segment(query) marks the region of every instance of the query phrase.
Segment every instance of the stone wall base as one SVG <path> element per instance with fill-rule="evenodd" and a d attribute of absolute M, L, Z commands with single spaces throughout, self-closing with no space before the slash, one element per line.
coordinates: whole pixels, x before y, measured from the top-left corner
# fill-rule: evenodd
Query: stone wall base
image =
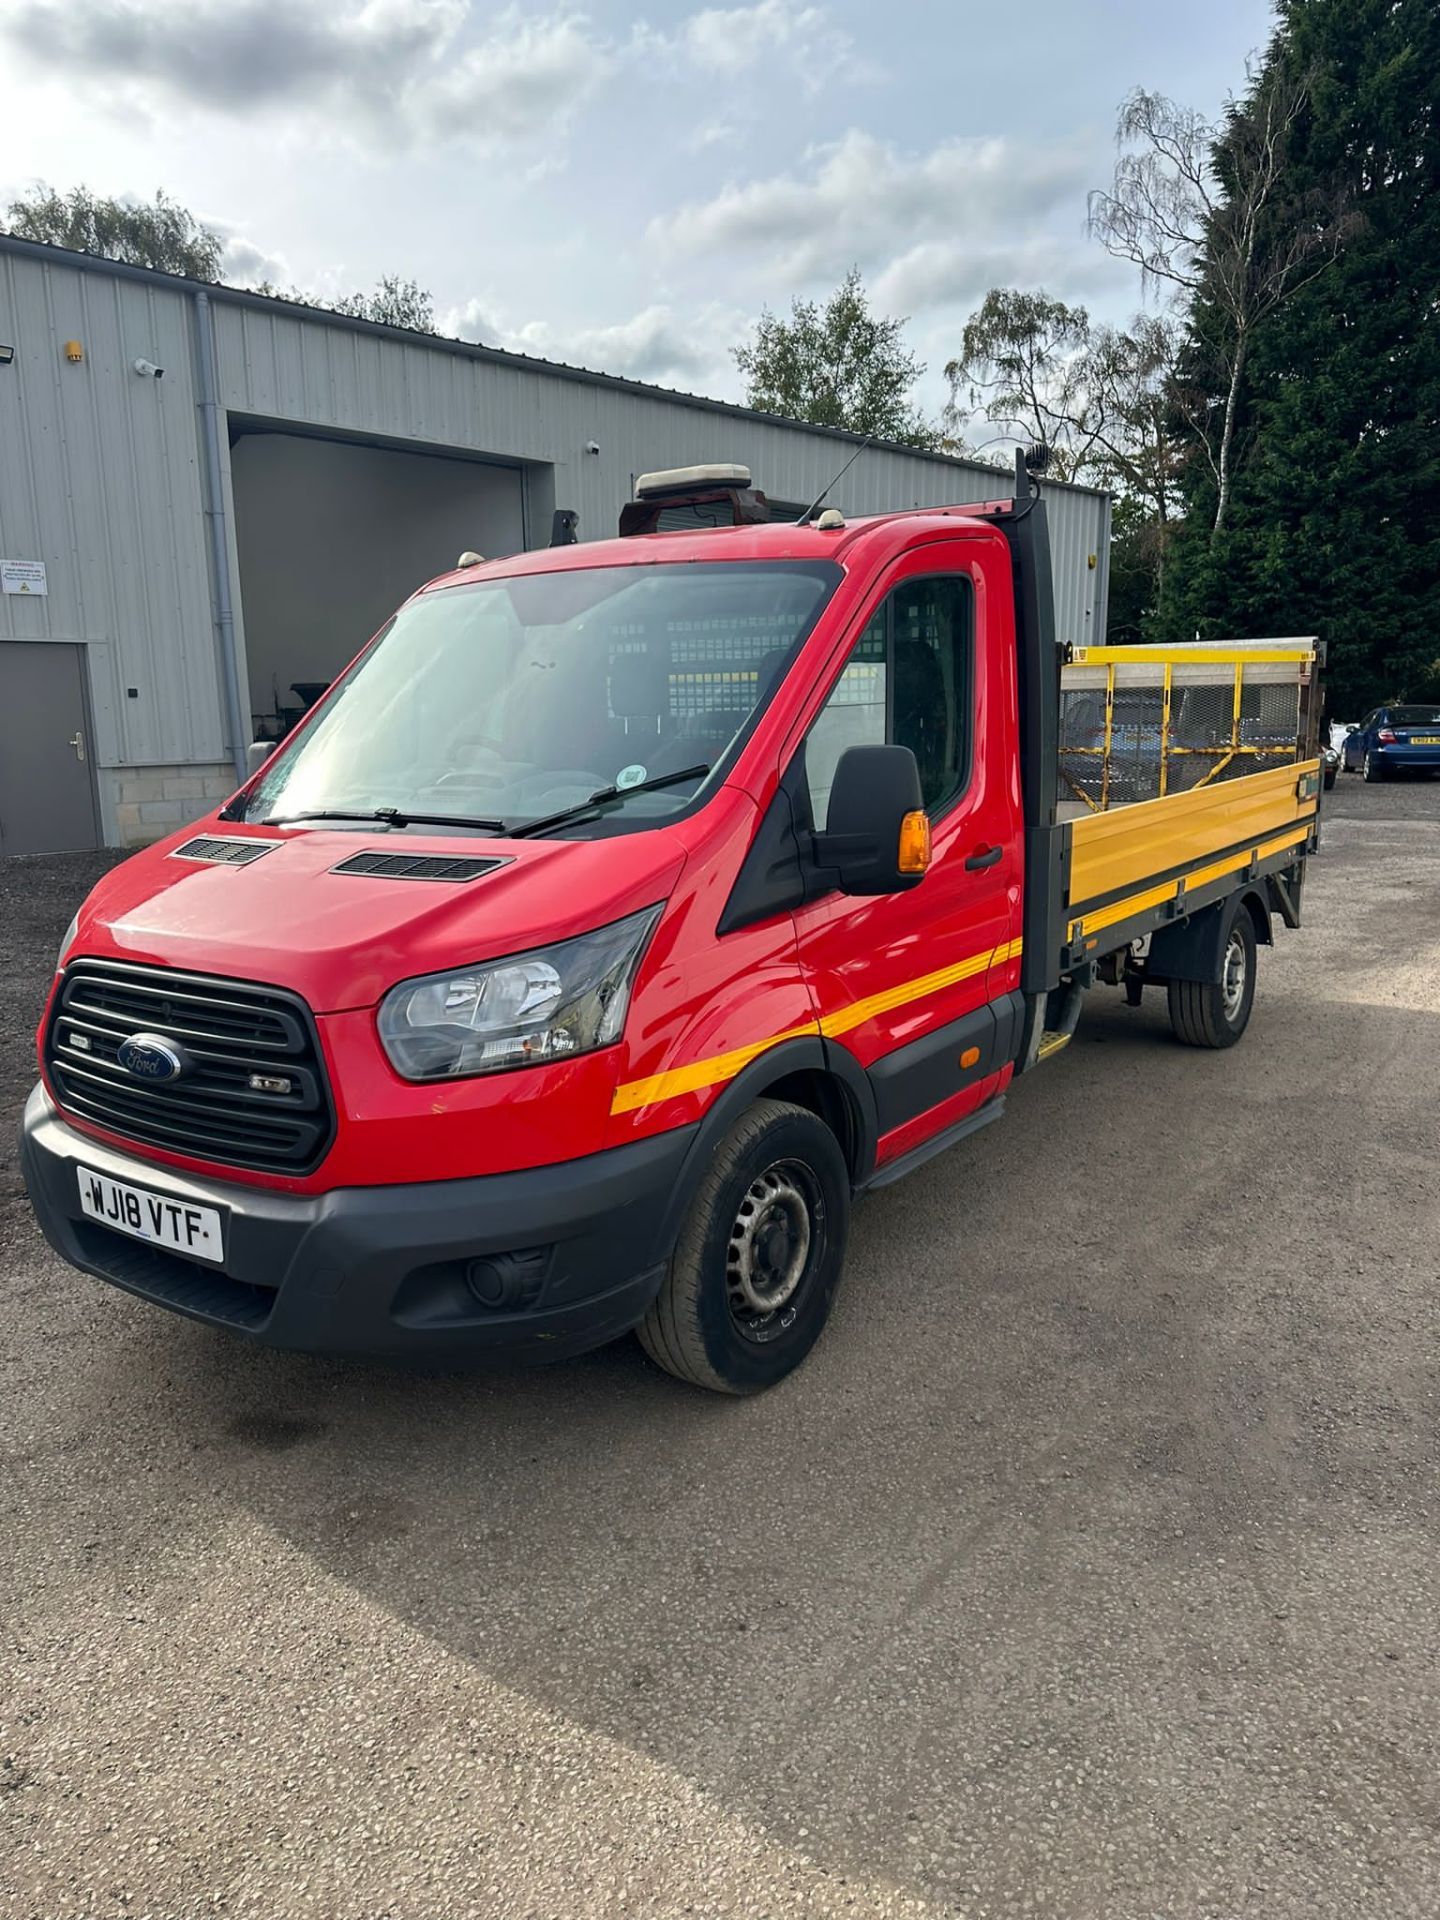
<path fill-rule="evenodd" d="M 129 848 L 144 846 L 167 835 L 210 811 L 233 792 L 237 784 L 233 767 L 228 762 L 99 769 L 106 844 Z"/>

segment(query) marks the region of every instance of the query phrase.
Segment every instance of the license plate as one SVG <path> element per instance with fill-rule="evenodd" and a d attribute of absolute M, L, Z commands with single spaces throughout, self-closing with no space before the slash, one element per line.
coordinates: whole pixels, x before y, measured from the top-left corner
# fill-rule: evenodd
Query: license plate
<path fill-rule="evenodd" d="M 220 1264 L 224 1257 L 222 1214 L 216 1209 L 175 1200 L 113 1179 L 81 1166 L 77 1168 L 81 1209 L 89 1218 L 136 1239 L 196 1259 Z"/>
<path fill-rule="evenodd" d="M 1427 746 L 1440 745 L 1440 735 L 1412 735 L 1409 744 Z"/>

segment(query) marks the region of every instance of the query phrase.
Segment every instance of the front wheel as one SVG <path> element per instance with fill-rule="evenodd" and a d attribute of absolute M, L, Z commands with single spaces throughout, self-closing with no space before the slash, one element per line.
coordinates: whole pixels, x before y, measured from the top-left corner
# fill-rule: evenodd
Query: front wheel
<path fill-rule="evenodd" d="M 1247 910 L 1241 908 L 1227 935 L 1218 983 L 1172 979 L 1168 984 L 1168 1007 L 1173 1033 L 1183 1044 L 1208 1049 L 1223 1049 L 1233 1045 L 1242 1037 L 1251 1015 L 1256 983 L 1257 944 L 1254 926 Z"/>
<path fill-rule="evenodd" d="M 718 1146 L 695 1194 L 655 1302 L 636 1332 L 648 1355 L 674 1376 L 713 1391 L 742 1395 L 758 1392 L 782 1379 L 804 1359 L 825 1326 L 839 1281 L 848 1229 L 850 1186 L 848 1166 L 835 1135 L 814 1113 L 790 1103 L 764 1097 L 743 1114 Z"/>

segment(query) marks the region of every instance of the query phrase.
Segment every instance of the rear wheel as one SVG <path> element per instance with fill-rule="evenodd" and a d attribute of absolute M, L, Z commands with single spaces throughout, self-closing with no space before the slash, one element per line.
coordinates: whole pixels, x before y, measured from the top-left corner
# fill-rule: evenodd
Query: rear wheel
<path fill-rule="evenodd" d="M 805 1358 L 825 1325 L 840 1277 L 848 1228 L 850 1189 L 848 1165 L 834 1135 L 811 1111 L 768 1097 L 753 1104 L 720 1143 L 690 1206 L 659 1294 L 637 1333 L 650 1358 L 675 1376 L 710 1390 L 735 1394 L 756 1393 L 782 1379 Z"/>
<path fill-rule="evenodd" d="M 1208 1049 L 1222 1049 L 1233 1045 L 1242 1037 L 1251 1015 L 1256 981 L 1257 944 L 1254 927 L 1248 911 L 1240 909 L 1227 935 L 1218 982 L 1171 980 L 1168 984 L 1168 1007 L 1173 1033 L 1183 1044 Z"/>
<path fill-rule="evenodd" d="M 1383 782 L 1386 777 L 1386 768 L 1375 754 L 1367 750 L 1363 760 L 1363 777 L 1365 782 L 1373 784 Z"/>

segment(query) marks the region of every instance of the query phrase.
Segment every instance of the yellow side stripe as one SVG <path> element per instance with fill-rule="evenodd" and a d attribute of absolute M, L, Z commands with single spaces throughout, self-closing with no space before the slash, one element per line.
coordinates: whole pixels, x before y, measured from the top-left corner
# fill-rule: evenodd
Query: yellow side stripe
<path fill-rule="evenodd" d="M 681 1096 L 733 1078 L 752 1060 L 771 1047 L 793 1038 L 817 1034 L 819 1022 L 810 1022 L 781 1032 L 745 1046 L 652 1076 L 620 1085 L 612 1098 L 612 1115 Z"/>
<path fill-rule="evenodd" d="M 831 1037 L 847 1032 L 865 1021 L 1019 957 L 1024 947 L 1019 938 L 855 1003 L 817 1021 L 795 1026 L 750 1044 L 652 1076 L 619 1085 L 612 1099 L 612 1114 L 627 1112 L 728 1081 L 762 1053 L 788 1040 L 818 1033 Z"/>
<path fill-rule="evenodd" d="M 820 1030 L 828 1037 L 838 1036 L 875 1017 L 984 972 L 992 966 L 1019 955 L 1023 942 L 1017 939 L 906 983 L 854 1003 L 820 1019 Z"/>
<path fill-rule="evenodd" d="M 1152 906 L 1163 904 L 1178 895 L 1181 881 L 1172 881 L 1128 897 L 1105 908 L 1071 921 L 1068 935 L 1072 941 L 1128 919 Z M 1299 843 L 1308 837 L 1311 828 L 1308 823 L 1298 829 L 1263 843 L 1251 850 L 1187 873 L 1182 879 L 1187 891 L 1247 867 L 1253 857 L 1262 859 Z"/>

